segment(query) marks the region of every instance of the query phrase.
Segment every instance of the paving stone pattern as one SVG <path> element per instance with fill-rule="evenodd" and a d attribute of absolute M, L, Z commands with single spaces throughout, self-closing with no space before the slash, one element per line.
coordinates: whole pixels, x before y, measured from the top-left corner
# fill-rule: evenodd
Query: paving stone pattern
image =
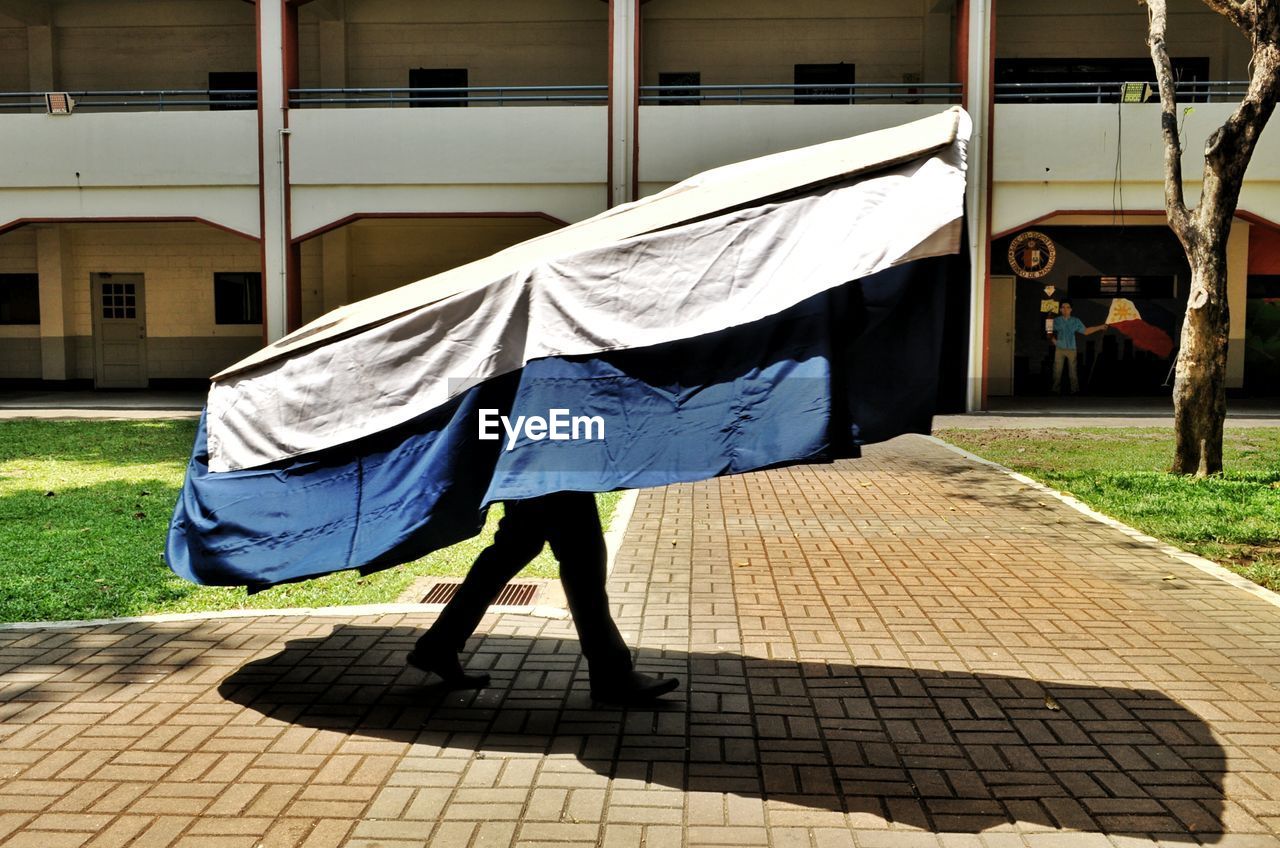
<path fill-rule="evenodd" d="M 685 685 L 663 709 L 593 709 L 571 623 L 513 615 L 491 616 L 471 644 L 470 666 L 490 670 L 495 683 L 480 693 L 440 694 L 401 664 L 427 614 L 333 618 L 267 617 L 0 631 L 0 844 L 7 846 L 207 846 L 211 848 L 371 846 L 681 846 L 1075 848 L 1161 844 L 1280 845 L 1280 609 L 1156 551 L 988 468 L 922 439 L 908 438 L 870 449 L 861 461 L 779 470 L 641 493 L 610 586 L 618 618 L 643 667 L 679 676 Z"/>

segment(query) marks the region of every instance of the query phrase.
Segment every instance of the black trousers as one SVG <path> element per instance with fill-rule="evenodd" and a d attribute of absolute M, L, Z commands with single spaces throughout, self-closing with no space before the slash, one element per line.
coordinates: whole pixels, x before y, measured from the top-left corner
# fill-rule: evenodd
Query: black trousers
<path fill-rule="evenodd" d="M 477 558 L 457 592 L 428 631 L 419 639 L 418 646 L 426 652 L 433 649 L 460 650 L 504 585 L 541 552 L 547 542 L 560 565 L 560 578 L 593 680 L 630 671 L 632 667 L 630 652 L 611 617 L 606 589 L 607 555 L 594 495 L 581 492 L 561 492 L 526 500 L 504 502 L 505 511 L 492 542 Z"/>

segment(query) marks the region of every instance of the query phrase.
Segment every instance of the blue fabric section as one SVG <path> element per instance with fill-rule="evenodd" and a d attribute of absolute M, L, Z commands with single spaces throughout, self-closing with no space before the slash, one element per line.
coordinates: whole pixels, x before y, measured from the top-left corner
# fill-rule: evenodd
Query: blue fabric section
<path fill-rule="evenodd" d="M 489 503 L 569 490 L 600 491 L 691 481 L 774 466 L 856 456 L 860 445 L 909 432 L 928 432 L 936 396 L 943 324 L 944 283 L 968 280 L 961 263 L 948 258 L 914 263 L 824 293 L 769 319 L 672 344 L 577 358 L 550 358 L 529 363 L 522 371 L 476 385 L 445 407 L 376 437 L 265 468 L 209 474 L 203 420 L 170 530 L 165 555 L 176 573 L 194 582 L 259 588 L 351 568 L 374 572 L 475 535 Z M 604 438 L 559 439 L 523 432 L 511 445 L 501 424 L 494 439 L 480 439 L 481 410 L 509 419 L 550 418 L 556 409 L 564 410 L 559 430 L 572 434 L 572 418 L 599 418 Z"/>

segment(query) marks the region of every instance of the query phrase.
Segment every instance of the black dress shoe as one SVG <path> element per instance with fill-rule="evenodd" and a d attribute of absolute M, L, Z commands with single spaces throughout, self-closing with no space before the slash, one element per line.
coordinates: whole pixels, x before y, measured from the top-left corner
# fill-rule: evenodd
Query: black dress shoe
<path fill-rule="evenodd" d="M 484 688 L 490 684 L 490 676 L 486 673 L 478 673 L 470 674 L 464 671 L 455 653 L 444 651 L 425 651 L 415 648 L 406 656 L 406 665 L 429 674 L 434 674 L 440 677 L 444 688 L 451 690 L 474 689 Z"/>
<path fill-rule="evenodd" d="M 649 703 L 678 688 L 679 680 L 675 678 L 657 678 L 632 670 L 621 675 L 599 680 L 591 680 L 591 695 L 593 700 L 600 703 L 616 705 L 633 705 Z"/>

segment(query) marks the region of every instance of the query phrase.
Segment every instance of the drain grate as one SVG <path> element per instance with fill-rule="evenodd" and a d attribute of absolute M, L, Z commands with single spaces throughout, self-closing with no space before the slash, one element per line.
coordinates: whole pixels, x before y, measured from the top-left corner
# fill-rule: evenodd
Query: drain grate
<path fill-rule="evenodd" d="M 521 606 L 529 604 L 532 600 L 538 588 L 538 583 L 517 583 L 513 582 L 505 585 L 491 605 L 498 606 Z M 448 603 L 456 594 L 461 584 L 454 582 L 441 582 L 434 585 L 423 598 L 421 603 L 432 604 L 439 604 Z"/>

